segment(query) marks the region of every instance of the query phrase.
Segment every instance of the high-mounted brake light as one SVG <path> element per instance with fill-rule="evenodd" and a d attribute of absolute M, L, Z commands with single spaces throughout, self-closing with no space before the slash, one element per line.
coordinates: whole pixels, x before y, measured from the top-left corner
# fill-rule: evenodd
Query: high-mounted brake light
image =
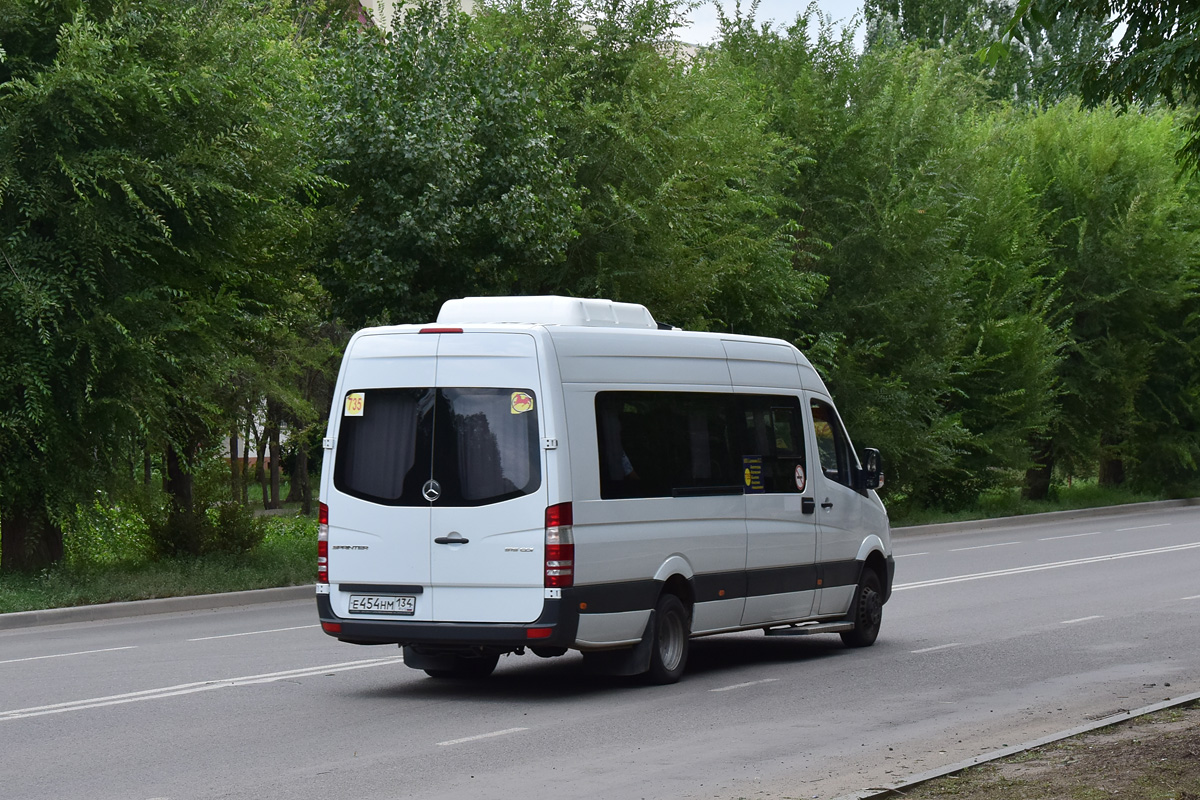
<path fill-rule="evenodd" d="M 458 333 L 463 333 L 464 329 L 457 327 L 428 327 L 420 329 L 419 333 L 424 334 Z"/>
<path fill-rule="evenodd" d="M 574 570 L 573 514 L 570 502 L 547 507 L 545 515 L 545 579 L 544 586 L 548 588 L 565 588 L 573 586 Z"/>
<path fill-rule="evenodd" d="M 329 584 L 328 569 L 328 555 L 329 515 L 328 506 L 324 503 L 319 503 L 318 524 L 317 582 L 323 584 Z"/>

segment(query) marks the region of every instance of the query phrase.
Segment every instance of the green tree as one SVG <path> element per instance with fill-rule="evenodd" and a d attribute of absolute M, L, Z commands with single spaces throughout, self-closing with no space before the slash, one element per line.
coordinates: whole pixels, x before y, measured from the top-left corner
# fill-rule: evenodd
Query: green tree
<path fill-rule="evenodd" d="M 1188 0 L 1020 0 L 998 38 L 980 53 L 981 58 L 994 65 L 1014 50 L 1013 41 L 1035 47 L 1043 32 L 1063 25 L 1098 28 L 1104 47 L 1061 59 L 1060 68 L 1078 82 L 1084 102 L 1094 106 L 1111 99 L 1124 109 L 1136 103 L 1150 104 L 1161 100 L 1173 106 L 1184 104 L 1194 107 L 1200 95 L 1200 8 Z M 1190 134 L 1177 153 L 1182 162 L 1192 169 L 1200 168 L 1200 113 L 1191 110 L 1187 127 Z"/>
<path fill-rule="evenodd" d="M 314 184 L 304 104 L 307 63 L 294 45 L 294 30 L 274 17 L 235 3 L 14 1 L 0 5 L 0 229 L 0 327 L 0 526 L 4 569 L 19 569 L 53 561 L 63 551 L 55 513 L 103 480 L 130 439 L 158 441 L 174 452 L 177 512 L 187 515 L 188 458 L 197 452 L 217 408 L 212 388 L 223 379 L 230 355 L 243 352 L 247 322 L 273 307 L 282 284 L 293 278 L 290 242 L 306 235 L 299 200 Z"/>
<path fill-rule="evenodd" d="M 995 39 L 996 33 L 1011 19 L 1013 3 L 1001 0 L 865 0 L 866 49 L 915 44 L 922 47 L 949 48 L 964 54 L 976 52 Z M 983 71 L 990 80 L 990 94 L 993 98 L 1018 102 L 1051 102 L 1079 92 L 1079 76 L 1064 68 L 1064 64 L 1097 57 L 1104 52 L 1109 32 L 1101 21 L 1066 19 L 1047 25 L 1010 50 L 1007 58 L 988 62 Z"/>
<path fill-rule="evenodd" d="M 580 209 L 562 268 L 544 270 L 537 289 L 588 296 L 598 295 L 646 303 L 662 319 L 686 326 L 785 335 L 798 311 L 810 305 L 819 287 L 819 278 L 794 268 L 794 232 L 786 215 L 782 184 L 796 154 L 765 128 L 770 116 L 753 75 L 727 60 L 689 53 L 672 37 L 688 4 L 671 0 L 620 0 L 616 1 L 516 0 L 486 4 L 494 13 L 482 17 L 492 37 L 521 44 L 539 57 L 561 100 L 552 116 L 557 157 L 572 165 Z"/>
<path fill-rule="evenodd" d="M 444 299 L 465 294 L 508 293 L 534 285 L 530 277 L 563 259 L 566 243 L 572 238 L 576 198 L 569 164 L 555 156 L 549 119 L 556 97 L 528 67 L 529 54 L 500 42 L 484 41 L 473 31 L 471 19 L 436 2 L 422 2 L 396 18 L 393 31 L 384 35 L 369 29 L 350 33 L 338 43 L 323 80 L 324 153 L 340 162 L 329 173 L 346 187 L 338 200 L 345 218 L 322 276 L 340 314 L 351 324 L 430 320 Z"/>
<path fill-rule="evenodd" d="M 953 55 L 910 47 L 881 48 L 858 57 L 848 36 L 835 37 L 827 25 L 812 40 L 803 16 L 785 32 L 756 29 L 748 20 L 728 20 L 720 48 L 763 74 L 777 130 L 808 156 L 795 172 L 788 189 L 804 229 L 808 268 L 829 283 L 816 307 L 798 316 L 796 339 L 825 373 L 859 442 L 881 447 L 887 453 L 890 491 L 930 504 L 968 504 L 982 489 L 1022 470 L 1028 460 L 1028 436 L 1047 425 L 1046 407 L 1053 391 L 1056 339 L 1044 321 L 1052 287 L 1036 273 L 1047 252 L 1031 190 L 1011 165 L 987 163 L 977 127 L 989 110 L 984 82 Z"/>
<path fill-rule="evenodd" d="M 1077 102 L 1013 115 L 1004 135 L 1020 159 L 1046 216 L 1052 249 L 1045 271 L 1062 286 L 1056 316 L 1069 330 L 1069 342 L 1058 370 L 1062 387 L 1054 422 L 1045 441 L 1039 469 L 1030 472 L 1030 494 L 1044 496 L 1054 465 L 1066 474 L 1089 475 L 1098 468 L 1102 483 L 1121 483 L 1129 474 L 1145 485 L 1172 473 L 1195 475 L 1198 366 L 1194 325 L 1200 248 L 1200 223 L 1193 185 L 1179 177 L 1170 159 L 1181 139 L 1171 114 L 1119 114 L 1112 105 L 1085 111 Z"/>

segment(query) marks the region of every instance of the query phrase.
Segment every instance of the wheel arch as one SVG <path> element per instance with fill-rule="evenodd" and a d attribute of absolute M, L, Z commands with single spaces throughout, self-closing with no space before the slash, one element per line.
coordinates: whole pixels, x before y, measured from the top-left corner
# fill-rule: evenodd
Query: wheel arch
<path fill-rule="evenodd" d="M 657 571 L 654 579 L 662 584 L 660 594 L 667 593 L 676 595 L 684 604 L 690 616 L 693 611 L 695 599 L 694 574 L 691 565 L 683 556 L 676 554 L 666 559 Z"/>
<path fill-rule="evenodd" d="M 874 571 L 879 581 L 880 586 L 883 590 L 883 601 L 885 604 L 889 598 L 890 600 L 891 586 L 888 576 L 887 560 L 883 554 L 882 550 L 871 550 L 862 560 L 863 565 L 862 570 L 870 569 Z"/>

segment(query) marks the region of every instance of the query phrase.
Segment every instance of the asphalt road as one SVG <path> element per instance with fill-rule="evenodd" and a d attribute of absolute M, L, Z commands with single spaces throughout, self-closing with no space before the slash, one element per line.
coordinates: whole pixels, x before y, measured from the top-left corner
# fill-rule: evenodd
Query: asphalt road
<path fill-rule="evenodd" d="M 577 654 L 557 659 L 505 658 L 492 678 L 479 684 L 437 681 L 402 665 L 397 648 L 345 646 L 319 632 L 313 602 L 295 602 L 0 631 L 0 796 L 14 800 L 104 798 L 495 798 L 562 796 L 577 798 L 831 798 L 1080 725 L 1095 718 L 1200 691 L 1200 507 L 1186 507 L 1120 516 L 1029 522 L 977 532 L 897 538 L 897 587 L 874 648 L 846 650 L 836 635 L 771 639 L 755 632 L 695 641 L 684 681 L 664 688 L 584 675 Z"/>

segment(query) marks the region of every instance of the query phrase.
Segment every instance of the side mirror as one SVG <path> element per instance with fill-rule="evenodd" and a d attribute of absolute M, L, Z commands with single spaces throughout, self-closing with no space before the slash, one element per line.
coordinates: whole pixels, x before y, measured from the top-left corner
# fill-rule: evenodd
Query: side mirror
<path fill-rule="evenodd" d="M 883 487 L 885 479 L 882 470 L 882 464 L 880 450 L 873 448 L 865 448 L 863 452 L 863 466 L 862 470 L 865 489 L 878 489 Z"/>

